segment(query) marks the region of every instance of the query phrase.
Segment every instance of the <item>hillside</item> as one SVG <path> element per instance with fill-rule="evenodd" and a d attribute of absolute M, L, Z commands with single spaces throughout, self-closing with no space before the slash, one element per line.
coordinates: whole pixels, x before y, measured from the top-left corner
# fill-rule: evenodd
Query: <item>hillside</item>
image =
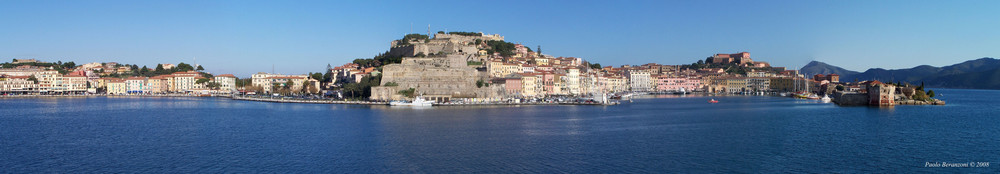
<path fill-rule="evenodd" d="M 830 72 L 841 74 L 842 81 L 865 80 L 876 80 L 890 82 L 907 82 L 913 84 L 918 84 L 923 82 L 930 87 L 959 88 L 990 89 L 1000 89 L 1000 59 L 988 58 L 982 58 L 971 60 L 956 64 L 942 67 L 937 67 L 926 65 L 917 66 L 912 68 L 890 70 L 879 68 L 873 68 L 861 73 L 846 74 L 835 71 L 842 68 L 815 61 L 803 68 L 802 74 L 811 74 L 822 73 L 827 74 Z"/>
<path fill-rule="evenodd" d="M 1000 68 L 990 70 L 977 72 L 975 72 L 947 75 L 930 78 L 926 80 L 928 86 L 937 87 L 960 88 L 989 89 L 1000 89 Z"/>
<path fill-rule="evenodd" d="M 839 67 L 830 65 L 823 62 L 816 61 L 812 61 L 800 69 L 800 73 L 805 74 L 803 75 L 809 76 L 817 74 L 837 74 L 843 76 L 849 75 L 858 74 L 859 72 L 847 70 Z"/>

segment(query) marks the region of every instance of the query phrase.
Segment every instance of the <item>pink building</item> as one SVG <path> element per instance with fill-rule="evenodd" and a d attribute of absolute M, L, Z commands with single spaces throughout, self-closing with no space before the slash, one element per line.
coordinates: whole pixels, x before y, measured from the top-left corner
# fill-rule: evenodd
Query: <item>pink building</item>
<path fill-rule="evenodd" d="M 657 78 L 656 83 L 656 89 L 659 91 L 678 91 L 682 88 L 686 90 L 686 91 L 690 91 L 699 88 L 701 85 L 700 79 L 694 78 Z"/>
<path fill-rule="evenodd" d="M 504 79 L 505 81 L 505 85 L 504 85 L 506 93 L 512 95 L 519 94 L 521 93 L 523 88 L 520 75 L 511 75 Z"/>

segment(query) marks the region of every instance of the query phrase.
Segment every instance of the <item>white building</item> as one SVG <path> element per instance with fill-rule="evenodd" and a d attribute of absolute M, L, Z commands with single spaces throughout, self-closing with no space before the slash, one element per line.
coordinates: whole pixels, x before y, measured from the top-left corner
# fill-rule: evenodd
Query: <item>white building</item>
<path fill-rule="evenodd" d="M 625 74 L 629 81 L 631 91 L 644 92 L 651 91 L 653 86 L 653 82 L 650 75 L 649 71 L 633 70 L 627 70 Z"/>
<path fill-rule="evenodd" d="M 214 77 L 214 82 L 218 83 L 219 85 L 219 91 L 223 93 L 229 93 L 236 90 L 236 86 L 235 81 L 236 83 L 236 78 L 234 75 L 230 74 L 221 74 L 223 75 L 218 75 Z"/>

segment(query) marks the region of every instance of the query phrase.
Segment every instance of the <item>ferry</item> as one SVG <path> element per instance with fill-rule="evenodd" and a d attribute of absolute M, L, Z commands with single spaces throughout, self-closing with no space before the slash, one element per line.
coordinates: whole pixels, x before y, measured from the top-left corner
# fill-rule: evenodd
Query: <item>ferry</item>
<path fill-rule="evenodd" d="M 427 101 L 422 98 L 422 97 L 419 96 L 414 98 L 414 100 L 410 102 L 404 101 L 393 101 L 389 103 L 391 107 L 392 106 L 432 106 L 434 102 L 435 101 Z"/>

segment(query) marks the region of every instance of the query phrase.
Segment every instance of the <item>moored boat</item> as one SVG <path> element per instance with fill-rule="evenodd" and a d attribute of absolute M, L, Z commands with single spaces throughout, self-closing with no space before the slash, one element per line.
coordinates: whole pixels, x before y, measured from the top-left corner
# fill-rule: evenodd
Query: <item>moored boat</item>
<path fill-rule="evenodd" d="M 393 101 L 389 103 L 392 106 L 432 106 L 434 102 L 435 101 L 427 101 L 422 98 L 423 97 L 418 96 L 412 101 Z"/>

